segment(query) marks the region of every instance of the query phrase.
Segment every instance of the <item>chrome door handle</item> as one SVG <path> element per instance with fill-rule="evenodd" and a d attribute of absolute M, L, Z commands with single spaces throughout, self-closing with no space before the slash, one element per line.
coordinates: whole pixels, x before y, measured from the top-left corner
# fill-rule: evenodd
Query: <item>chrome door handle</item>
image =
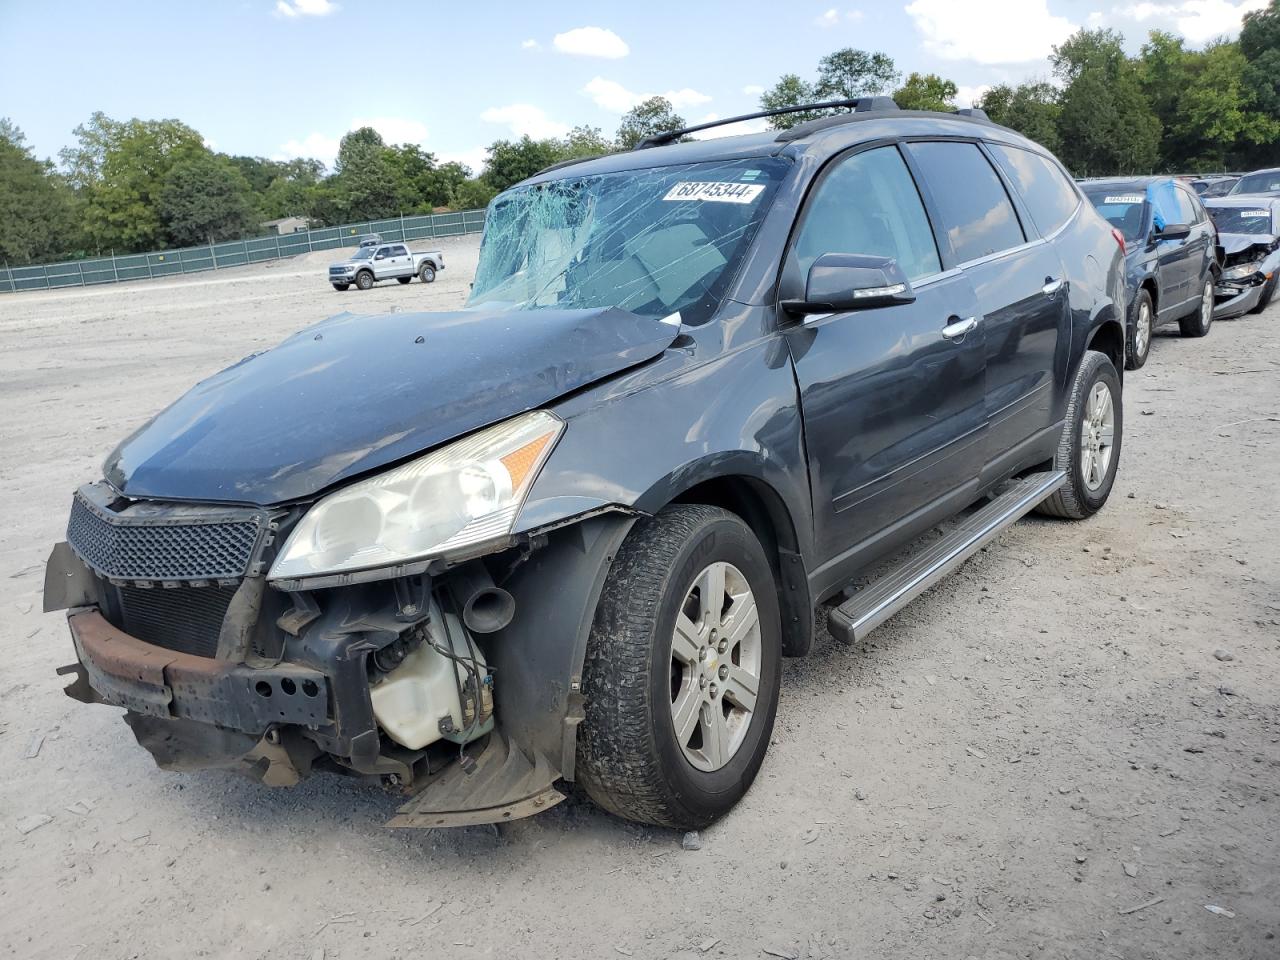
<path fill-rule="evenodd" d="M 1061 279 L 1054 280 L 1046 278 L 1047 281 L 1042 288 L 1042 292 L 1047 296 L 1051 296 L 1057 293 L 1062 287 L 1065 282 Z"/>
<path fill-rule="evenodd" d="M 973 331 L 978 325 L 978 320 L 976 316 L 950 323 L 942 329 L 942 336 L 947 339 L 952 340 L 956 340 L 961 339 L 969 333 Z"/>

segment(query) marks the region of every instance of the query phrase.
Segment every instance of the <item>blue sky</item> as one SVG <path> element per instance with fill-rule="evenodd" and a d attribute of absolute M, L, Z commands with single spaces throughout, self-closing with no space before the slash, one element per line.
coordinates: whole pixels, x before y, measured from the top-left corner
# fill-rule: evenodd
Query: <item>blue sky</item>
<path fill-rule="evenodd" d="M 963 102 L 993 83 L 1048 75 L 1048 49 L 1080 26 L 1115 26 L 1135 50 L 1152 27 L 1174 31 L 1198 47 L 1216 35 L 1237 35 L 1242 13 L 1265 5 L 1265 0 L 883 0 L 832 4 L 832 0 L 704 2 L 523 2 L 417 3 L 404 0 L 137 0 L 106 4 L 92 0 L 0 0 L 0 111 L 21 126 L 39 156 L 53 156 L 73 139 L 72 129 L 98 109 L 117 119 L 174 117 L 191 124 L 218 150 L 280 158 L 303 154 L 331 161 L 341 134 L 359 123 L 372 123 L 392 142 L 416 142 L 440 156 L 478 167 L 485 145 L 502 136 L 557 136 L 575 124 L 590 124 L 612 134 L 622 113 L 645 94 L 666 93 L 690 123 L 756 110 L 759 91 L 788 71 L 811 77 L 819 56 L 844 46 L 886 51 L 903 71 L 937 72 L 960 83 Z"/>

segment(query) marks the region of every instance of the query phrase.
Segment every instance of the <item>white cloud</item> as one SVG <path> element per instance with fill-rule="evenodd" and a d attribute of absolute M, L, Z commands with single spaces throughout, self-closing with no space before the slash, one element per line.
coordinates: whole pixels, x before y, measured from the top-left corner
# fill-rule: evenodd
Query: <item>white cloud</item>
<path fill-rule="evenodd" d="M 292 139 L 282 144 L 272 159 L 283 160 L 299 158 L 314 158 L 322 161 L 328 166 L 332 166 L 336 158 L 340 143 L 340 137 L 331 137 L 314 131 L 301 140 Z"/>
<path fill-rule="evenodd" d="M 415 119 L 392 117 L 381 117 L 377 118 L 357 118 L 352 120 L 350 130 L 366 126 L 374 128 L 383 138 L 386 143 L 394 145 L 407 143 L 420 145 L 427 139 L 428 133 L 427 127 L 421 122 Z"/>
<path fill-rule="evenodd" d="M 481 119 L 487 122 L 506 125 L 511 132 L 518 137 L 527 135 L 535 139 L 564 136 L 570 130 L 569 125 L 550 119 L 542 109 L 534 105 L 518 103 L 486 109 L 481 115 Z"/>
<path fill-rule="evenodd" d="M 1185 0 L 1179 3 L 1141 2 L 1120 8 L 1114 12 L 1116 17 L 1145 25 L 1150 29 L 1171 29 L 1194 44 L 1200 44 L 1219 36 L 1235 36 L 1239 32 L 1244 14 L 1267 7 L 1267 0 L 1242 0 L 1238 3 L 1227 0 Z"/>
<path fill-rule="evenodd" d="M 955 101 L 958 107 L 974 107 L 990 88 L 991 84 L 970 85 L 958 85 Z"/>
<path fill-rule="evenodd" d="M 948 0 L 915 0 L 904 8 L 923 37 L 926 50 L 945 59 L 974 61 L 984 64 L 1011 64 L 1046 59 L 1054 45 L 1062 42 L 1076 30 L 1076 25 L 1065 18 L 1050 14 L 1046 0 L 969 0 L 963 4 Z M 1213 0 L 1189 0 L 1189 2 L 1213 2 Z"/>
<path fill-rule="evenodd" d="M 695 139 L 702 140 L 762 132 L 768 128 L 767 122 L 762 119 L 757 120 L 740 121 L 696 132 L 690 135 Z M 692 125 L 712 122 L 721 118 L 717 113 L 710 113 L 700 119 L 693 121 Z"/>
<path fill-rule="evenodd" d="M 340 9 L 338 5 L 328 0 L 277 0 L 275 10 L 277 15 L 288 18 L 295 18 L 307 16 L 326 16 Z"/>
<path fill-rule="evenodd" d="M 748 96 L 758 96 L 764 92 L 766 88 L 760 85 L 756 85 L 747 85 L 742 88 L 742 93 Z"/>
<path fill-rule="evenodd" d="M 630 52 L 627 43 L 611 30 L 593 26 L 576 28 L 554 36 L 553 43 L 557 51 L 568 54 L 613 59 L 619 59 L 627 56 Z"/>
<path fill-rule="evenodd" d="M 457 151 L 446 151 L 436 154 L 440 163 L 458 162 L 469 168 L 473 176 L 477 176 L 482 172 L 487 160 L 487 148 L 478 146 L 470 149 Z"/>
<path fill-rule="evenodd" d="M 582 92 L 588 95 L 597 105 L 606 110 L 617 113 L 624 113 L 653 96 L 662 96 L 668 100 L 675 109 L 682 109 L 710 102 L 711 97 L 691 88 L 683 88 L 679 90 L 670 90 L 660 94 L 650 93 L 638 93 L 629 90 L 619 83 L 597 76 L 587 83 Z"/>
<path fill-rule="evenodd" d="M 539 42 L 535 39 L 527 39 L 522 42 L 521 47 L 522 49 L 531 50 L 535 50 L 540 48 Z"/>
<path fill-rule="evenodd" d="M 842 13 L 835 7 L 828 9 L 812 21 L 815 25 L 825 29 L 837 26 L 841 21 L 856 22 L 862 19 L 864 15 L 861 10 L 849 10 Z"/>

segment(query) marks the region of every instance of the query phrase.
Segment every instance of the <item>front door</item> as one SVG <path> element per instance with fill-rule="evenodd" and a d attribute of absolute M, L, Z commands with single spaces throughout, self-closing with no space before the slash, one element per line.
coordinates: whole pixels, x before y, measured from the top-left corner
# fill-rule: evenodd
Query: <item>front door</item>
<path fill-rule="evenodd" d="M 803 285 L 812 262 L 825 253 L 866 254 L 896 258 L 914 287 L 914 303 L 809 318 L 804 324 L 792 318 L 786 332 L 798 381 L 809 463 L 817 549 L 824 562 L 835 562 L 893 536 L 952 494 L 976 487 L 984 426 L 985 342 L 975 297 L 967 278 L 958 271 L 943 272 L 936 242 L 917 188 L 897 146 L 884 146 L 839 157 L 822 175 L 807 203 L 784 268 L 783 294 Z"/>

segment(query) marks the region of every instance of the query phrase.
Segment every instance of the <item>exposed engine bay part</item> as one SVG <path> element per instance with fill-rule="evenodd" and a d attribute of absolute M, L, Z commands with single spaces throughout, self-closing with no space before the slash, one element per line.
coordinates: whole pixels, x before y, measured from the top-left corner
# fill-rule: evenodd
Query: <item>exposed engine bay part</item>
<path fill-rule="evenodd" d="M 412 649 L 403 654 L 391 670 L 372 679 L 370 690 L 374 716 L 382 730 L 395 742 L 412 750 L 421 750 L 443 738 L 462 745 L 489 733 L 493 727 L 493 685 L 484 657 L 452 612 L 444 613 L 433 598 L 427 619 L 412 629 Z M 387 649 L 404 649 L 393 645 L 374 655 L 380 667 Z"/>
<path fill-rule="evenodd" d="M 474 561 L 461 567 L 451 574 L 450 588 L 465 626 L 473 632 L 484 634 L 493 633 L 506 627 L 511 623 L 515 612 L 515 600 L 509 592 L 496 586 L 482 562 Z"/>

